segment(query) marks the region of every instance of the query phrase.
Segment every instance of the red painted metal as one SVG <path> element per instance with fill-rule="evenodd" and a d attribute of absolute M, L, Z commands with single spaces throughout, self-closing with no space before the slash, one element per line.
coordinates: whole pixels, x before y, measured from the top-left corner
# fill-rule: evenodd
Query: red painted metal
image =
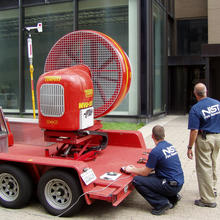
<path fill-rule="evenodd" d="M 87 204 L 91 204 L 95 199 L 99 199 L 111 202 L 113 206 L 117 205 L 125 198 L 129 195 L 133 188 L 131 184 L 132 178 L 133 177 L 122 173 L 121 177 L 107 188 L 109 189 L 104 189 L 111 181 L 100 179 L 100 176 L 107 172 L 115 172 L 120 173 L 120 168 L 125 165 L 134 164 L 141 165 L 136 162 L 144 156 L 147 160 L 148 155 L 142 155 L 147 150 L 143 138 L 139 132 L 131 131 L 116 131 L 104 130 L 110 138 L 114 138 L 115 140 L 109 139 L 109 143 L 105 150 L 97 152 L 97 156 L 94 160 L 84 161 L 76 160 L 70 157 L 64 157 L 56 153 L 61 146 L 61 144 L 52 144 L 46 147 L 47 151 L 45 155 L 45 147 L 39 147 L 39 145 L 19 144 L 15 142 L 14 146 L 10 147 L 8 153 L 0 153 L 0 163 L 7 162 L 14 162 L 23 164 L 33 170 L 36 180 L 37 182 L 42 174 L 49 169 L 56 167 L 70 168 L 76 171 L 78 174 L 84 193 L 88 193 L 86 197 Z M 92 168 L 97 178 L 96 180 L 87 186 L 82 180 L 80 176 L 83 172 L 84 168 Z M 100 192 L 93 192 L 99 188 Z M 125 143 L 122 146 L 121 143 Z"/>
<path fill-rule="evenodd" d="M 13 146 L 14 142 L 14 138 L 12 132 L 11 133 L 11 128 L 10 128 L 8 120 L 6 118 L 6 122 L 8 129 L 8 144 L 9 148 L 11 146 Z"/>
<path fill-rule="evenodd" d="M 49 143 L 44 141 L 44 134 L 43 130 L 39 127 L 38 122 L 38 120 L 31 119 L 25 118 L 8 118 L 8 119 L 10 126 L 7 127 L 10 128 L 11 132 L 13 135 L 14 142 L 17 144 L 34 145 L 43 146 L 47 146 L 51 144 Z"/>
<path fill-rule="evenodd" d="M 38 81 L 37 86 L 38 107 L 39 111 L 39 126 L 44 129 L 53 130 L 71 131 L 80 129 L 80 109 L 82 108 L 91 107 L 93 104 L 93 85 L 91 80 L 89 68 L 80 64 L 75 66 L 63 69 L 51 71 L 41 75 Z M 46 92 L 51 93 L 45 95 L 40 89 L 45 88 Z M 89 94 L 85 91 L 91 91 Z M 55 97 L 49 97 L 49 95 L 53 96 Z M 58 100 L 54 100 L 58 97 Z"/>

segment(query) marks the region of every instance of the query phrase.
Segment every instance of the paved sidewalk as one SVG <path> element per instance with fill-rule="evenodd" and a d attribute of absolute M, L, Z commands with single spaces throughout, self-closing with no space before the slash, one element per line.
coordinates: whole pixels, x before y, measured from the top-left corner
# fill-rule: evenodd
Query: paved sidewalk
<path fill-rule="evenodd" d="M 198 220 L 205 219 L 212 220 L 219 219 L 220 213 L 220 195 L 217 199 L 218 204 L 217 208 L 204 208 L 198 207 L 193 204 L 195 199 L 199 198 L 198 195 L 198 190 L 195 169 L 195 162 L 188 159 L 186 155 L 189 131 L 187 129 L 187 116 L 167 116 L 151 123 L 140 129 L 146 141 L 146 145 L 150 148 L 155 147 L 151 138 L 151 131 L 153 126 L 157 124 L 163 125 L 165 128 L 166 136 L 166 140 L 174 145 L 179 153 L 185 175 L 185 184 L 180 194 L 182 195 L 182 199 L 174 209 L 168 210 L 166 214 L 162 216 L 153 216 L 150 212 L 151 209 L 147 202 L 135 191 L 117 207 L 112 207 L 109 203 L 98 201 L 91 205 L 86 207 L 79 215 L 69 218 L 64 218 L 54 217 L 46 213 L 39 203 L 38 201 L 34 201 L 26 208 L 16 210 L 6 209 L 0 206 L 0 220 L 38 220 L 63 219 L 98 220 L 141 220 L 145 219 L 152 220 L 156 219 L 171 220 L 189 220 L 187 219 Z M 220 166 L 218 162 L 217 168 L 219 177 L 220 172 L 219 170 Z M 220 192 L 220 177 L 217 185 Z"/>

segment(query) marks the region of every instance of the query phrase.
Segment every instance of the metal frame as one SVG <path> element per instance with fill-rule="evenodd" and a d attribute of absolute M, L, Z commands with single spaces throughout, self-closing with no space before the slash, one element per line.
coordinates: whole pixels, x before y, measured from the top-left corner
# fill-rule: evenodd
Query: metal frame
<path fill-rule="evenodd" d="M 152 21 L 153 23 L 152 12 L 153 0 L 146 1 L 142 0 L 141 3 L 141 45 L 143 45 L 141 53 L 141 115 L 144 117 L 150 118 L 154 116 L 157 116 L 158 114 L 153 114 L 153 97 L 154 93 L 153 76 L 153 68 L 154 54 L 154 50 L 153 46 L 154 38 L 152 30 L 153 30 Z M 168 93 L 167 82 L 168 84 L 167 75 L 166 73 L 165 91 L 166 91 L 163 97 L 165 101 L 166 105 L 167 103 Z M 167 45 L 166 43 L 165 48 L 167 51 Z M 165 7 L 160 4 L 160 6 L 164 8 Z M 160 114 L 164 114 L 163 110 Z M 167 31 L 167 27 L 165 31 L 166 33 Z M 167 60 L 166 58 L 166 62 L 167 64 Z M 166 71 L 167 73 L 167 68 Z"/>
<path fill-rule="evenodd" d="M 25 101 L 25 93 L 24 89 L 25 85 L 24 84 L 25 80 L 24 71 L 24 59 L 23 61 L 24 53 L 24 35 L 23 31 L 24 23 L 24 13 L 22 5 L 23 1 L 24 0 L 19 0 L 19 56 L 18 54 L 19 58 L 19 113 L 22 114 L 25 110 L 24 99 Z"/>
<path fill-rule="evenodd" d="M 73 25 L 73 31 L 79 30 L 78 29 L 78 0 L 73 0 L 73 20 L 74 18 Z"/>
<path fill-rule="evenodd" d="M 151 54 L 152 48 L 151 41 L 151 37 L 152 36 L 147 33 L 151 33 L 152 26 L 151 28 L 152 21 L 151 8 L 152 2 L 150 1 L 143 1 L 145 0 L 141 1 L 141 45 L 143 45 L 141 51 L 141 72 L 140 70 L 141 78 L 140 85 L 141 95 L 140 100 L 141 98 L 141 115 L 144 117 L 150 117 L 152 113 L 152 107 L 151 92 L 152 90 L 150 81 L 152 76 L 150 74 L 152 71 L 152 65 L 151 67 L 152 59 Z"/>

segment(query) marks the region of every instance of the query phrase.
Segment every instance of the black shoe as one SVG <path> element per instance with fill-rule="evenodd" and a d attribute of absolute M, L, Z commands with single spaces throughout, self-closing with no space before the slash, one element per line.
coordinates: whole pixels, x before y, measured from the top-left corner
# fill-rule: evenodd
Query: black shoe
<path fill-rule="evenodd" d="M 181 200 L 182 197 L 178 194 L 177 195 L 177 202 Z"/>
<path fill-rule="evenodd" d="M 172 208 L 173 208 L 177 205 L 178 201 L 180 201 L 182 197 L 178 194 L 174 197 L 171 197 L 173 198 L 169 200 L 172 205 L 171 209 Z"/>
<path fill-rule="evenodd" d="M 198 206 L 203 207 L 215 208 L 217 205 L 216 203 L 205 203 L 200 200 L 195 200 L 194 204 Z"/>
<path fill-rule="evenodd" d="M 159 209 L 152 209 L 151 214 L 156 215 L 160 215 L 164 214 L 165 211 L 171 208 L 172 208 L 173 205 L 169 203 Z"/>

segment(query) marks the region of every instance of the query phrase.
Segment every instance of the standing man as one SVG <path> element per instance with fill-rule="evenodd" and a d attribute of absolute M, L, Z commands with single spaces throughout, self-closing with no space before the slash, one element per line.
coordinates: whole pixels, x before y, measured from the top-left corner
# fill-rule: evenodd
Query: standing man
<path fill-rule="evenodd" d="M 133 180 L 133 184 L 137 190 L 150 204 L 153 208 L 151 213 L 155 215 L 160 215 L 164 213 L 167 209 L 173 208 L 180 199 L 178 193 L 181 189 L 184 182 L 183 169 L 182 171 L 181 165 L 176 149 L 169 143 L 164 140 L 165 134 L 163 126 L 156 125 L 152 130 L 152 138 L 156 146 L 157 147 L 153 148 L 149 155 L 148 161 L 144 167 L 138 168 L 132 165 L 125 167 L 124 168 L 126 172 L 136 175 Z M 155 170 L 154 174 L 150 173 Z"/>
<path fill-rule="evenodd" d="M 192 107 L 189 113 L 188 128 L 190 130 L 190 134 L 187 155 L 189 159 L 193 158 L 192 148 L 195 142 L 195 150 L 196 168 L 199 190 L 200 196 L 200 200 L 195 200 L 194 204 L 201 207 L 209 207 L 214 208 L 217 206 L 216 202 L 216 198 L 217 194 L 216 187 L 217 178 L 216 173 L 216 160 L 219 152 L 220 146 L 220 101 L 207 97 L 207 89 L 205 85 L 201 83 L 197 83 L 194 88 L 194 94 L 198 102 Z"/>

